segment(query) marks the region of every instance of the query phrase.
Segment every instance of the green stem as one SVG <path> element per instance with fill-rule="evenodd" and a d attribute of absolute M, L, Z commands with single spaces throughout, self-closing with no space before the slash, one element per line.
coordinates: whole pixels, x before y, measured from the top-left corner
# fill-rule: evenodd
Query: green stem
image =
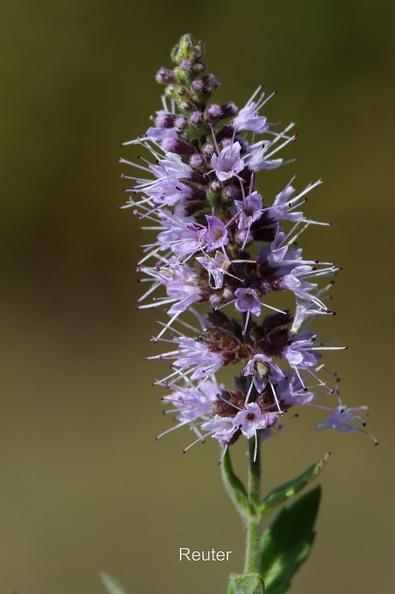
<path fill-rule="evenodd" d="M 258 563 L 260 532 L 261 520 L 258 513 L 250 513 L 246 519 L 247 523 L 247 530 L 246 553 L 244 572 L 249 573 L 258 572 Z M 248 491 L 249 500 L 251 505 L 251 509 L 257 510 L 260 503 L 261 476 L 260 467 L 260 445 L 258 440 L 256 456 L 254 462 L 255 448 L 255 440 L 251 438 L 248 442 L 249 458 Z"/>

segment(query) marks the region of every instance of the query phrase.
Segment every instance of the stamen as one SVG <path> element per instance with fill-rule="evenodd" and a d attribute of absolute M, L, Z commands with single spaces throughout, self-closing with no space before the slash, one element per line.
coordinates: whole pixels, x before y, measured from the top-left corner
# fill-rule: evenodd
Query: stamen
<path fill-rule="evenodd" d="M 180 315 L 181 311 L 179 311 L 175 313 L 170 320 L 166 325 L 164 325 L 163 329 L 158 335 L 156 338 L 157 341 L 163 334 L 164 334 L 167 329 L 169 329 L 174 320 Z M 176 299 L 171 300 L 174 301 L 176 301 Z"/>
<path fill-rule="evenodd" d="M 280 415 L 283 415 L 283 411 L 280 406 L 274 386 L 272 381 L 269 378 L 269 383 L 271 387 L 274 398 Z"/>

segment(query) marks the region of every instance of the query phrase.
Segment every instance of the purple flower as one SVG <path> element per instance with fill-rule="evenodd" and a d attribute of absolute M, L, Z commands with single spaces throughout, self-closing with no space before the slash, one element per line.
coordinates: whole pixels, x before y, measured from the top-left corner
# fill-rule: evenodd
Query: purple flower
<path fill-rule="evenodd" d="M 236 309 L 240 312 L 250 312 L 257 316 L 259 316 L 261 312 L 261 303 L 259 297 L 257 293 L 254 289 L 250 288 L 238 288 L 234 293 L 236 298 L 235 305 Z"/>
<path fill-rule="evenodd" d="M 210 252 L 214 250 L 225 246 L 229 243 L 227 229 L 225 224 L 221 220 L 221 219 L 214 215 L 206 215 L 207 224 L 207 228 L 202 235 L 202 241 L 204 245 L 206 250 Z"/>
<path fill-rule="evenodd" d="M 259 133 L 263 133 L 268 131 L 269 127 L 267 123 L 267 118 L 264 116 L 258 116 L 257 106 L 255 102 L 251 102 L 250 104 L 241 109 L 233 121 L 234 127 L 239 131 L 243 130 L 248 131 Z"/>
<path fill-rule="evenodd" d="M 216 174 L 218 180 L 222 182 L 230 179 L 242 171 L 246 165 L 240 155 L 241 146 L 239 142 L 235 142 L 224 147 L 220 152 L 218 156 L 214 154 L 211 160 L 211 165 Z"/>
<path fill-rule="evenodd" d="M 200 257 L 196 257 L 196 260 L 208 271 L 209 275 L 209 281 L 210 287 L 214 289 L 218 289 L 222 288 L 223 284 L 223 277 L 227 270 L 229 266 L 229 260 L 221 252 L 217 251 L 214 258 L 207 256 Z"/>
<path fill-rule="evenodd" d="M 173 340 L 180 345 L 180 354 L 175 361 L 174 365 L 183 369 L 193 369 L 191 379 L 201 379 L 212 375 L 223 366 L 223 360 L 221 355 L 210 351 L 208 347 L 194 338 L 182 337 Z"/>
<path fill-rule="evenodd" d="M 254 462 L 256 460 L 258 441 L 258 431 L 262 431 L 268 428 L 277 422 L 278 417 L 279 416 L 262 412 L 262 411 L 256 402 L 246 404 L 245 408 L 238 412 L 233 422 L 247 439 L 255 438 Z"/>
<path fill-rule="evenodd" d="M 267 415 L 262 412 L 256 403 L 248 403 L 245 409 L 238 412 L 234 420 L 234 424 L 240 428 L 244 436 L 248 439 L 256 435 L 256 431 L 267 428 Z"/>
<path fill-rule="evenodd" d="M 139 192 L 143 193 L 151 200 L 153 205 L 160 205 L 173 206 L 177 203 L 191 196 L 192 192 L 191 188 L 180 179 L 186 179 L 192 174 L 192 170 L 188 164 L 184 163 L 179 155 L 169 152 L 162 158 L 157 154 L 148 142 L 140 141 L 135 142 L 144 145 L 154 156 L 156 160 L 155 164 L 149 163 L 147 167 L 136 163 L 131 163 L 121 158 L 121 162 L 141 170 L 147 174 L 152 175 L 154 179 L 139 177 L 130 178 L 136 183 L 130 191 L 134 193 Z M 137 204 L 131 200 L 130 205 Z M 141 202 L 136 205 L 141 206 Z"/>
<path fill-rule="evenodd" d="M 246 159 L 246 161 L 250 170 L 255 173 L 262 170 L 268 170 L 276 168 L 284 164 L 284 159 L 270 159 L 271 154 L 269 148 L 270 150 L 270 143 L 265 144 L 261 142 L 254 146 L 250 147 L 250 151 Z"/>
<path fill-rule="evenodd" d="M 263 211 L 262 206 L 262 197 L 257 191 L 253 191 L 243 198 L 243 201 L 234 200 L 239 215 L 237 225 L 241 233 L 238 234 L 239 241 L 243 243 L 242 248 L 243 249 L 248 241 L 252 238 L 250 231 L 251 227 L 254 222 L 258 221 L 261 216 Z"/>
<path fill-rule="evenodd" d="M 226 417 L 222 417 L 216 414 L 211 420 L 202 424 L 201 429 L 205 431 L 219 442 L 222 446 L 226 447 L 229 443 L 237 430 L 237 427 L 235 427 L 233 418 Z"/>
<path fill-rule="evenodd" d="M 318 356 L 310 350 L 313 344 L 315 337 L 312 333 L 308 333 L 304 338 L 302 335 L 292 341 L 291 344 L 285 347 L 282 352 L 282 356 L 287 360 L 291 367 L 301 369 L 306 369 L 317 364 L 318 360 Z"/>
<path fill-rule="evenodd" d="M 296 405 L 304 405 L 310 403 L 314 400 L 315 395 L 314 391 L 306 390 L 300 379 L 295 375 L 294 375 L 279 382 L 276 387 L 276 391 L 280 402 L 286 408 Z"/>
<path fill-rule="evenodd" d="M 179 155 L 172 153 L 167 153 L 166 158 L 161 161 L 156 165 L 149 166 L 157 179 L 153 184 L 137 185 L 135 189 L 140 190 L 144 189 L 147 194 L 152 197 L 155 203 L 160 204 L 165 204 L 171 206 L 182 199 L 188 197 L 191 193 L 190 188 L 184 183 L 180 182 L 180 179 L 189 177 L 191 171 L 189 166 L 183 163 Z"/>
<path fill-rule="evenodd" d="M 158 234 L 158 240 L 161 250 L 171 250 L 177 256 L 181 258 L 189 257 L 201 249 L 201 245 L 200 236 L 201 228 L 196 225 L 195 221 L 191 218 L 174 214 L 167 211 L 165 212 L 162 211 L 158 216 L 163 227 L 168 230 L 163 231 Z"/>
<path fill-rule="evenodd" d="M 245 376 L 253 375 L 253 383 L 258 393 L 262 392 L 266 386 L 269 380 L 274 381 L 280 381 L 284 378 L 284 374 L 278 366 L 273 362 L 271 358 L 261 353 L 258 353 L 250 360 L 242 371 Z"/>
<path fill-rule="evenodd" d="M 194 271 L 185 265 L 173 268 L 171 279 L 167 282 L 166 287 L 167 295 L 175 301 L 167 313 L 171 315 L 175 313 L 179 313 L 183 312 L 191 305 L 200 299 L 200 291 L 196 279 L 196 275 Z"/>
<path fill-rule="evenodd" d="M 157 141 L 166 138 L 173 138 L 177 137 L 177 132 L 174 128 L 156 127 L 150 127 L 146 133 L 146 137 L 151 140 Z"/>
<path fill-rule="evenodd" d="M 200 384 L 200 388 L 192 387 L 188 387 L 177 390 L 168 396 L 164 397 L 164 401 L 173 404 L 174 408 L 174 412 L 178 412 L 178 419 L 182 422 L 193 422 L 205 417 L 210 418 L 213 405 L 216 399 L 216 391 L 211 398 L 210 395 L 210 391 L 204 389 L 209 384 L 215 385 L 210 380 L 206 380 Z"/>
<path fill-rule="evenodd" d="M 256 191 L 254 191 L 249 194 L 243 198 L 243 201 L 239 201 L 235 200 L 235 205 L 239 213 L 238 226 L 239 229 L 243 229 L 250 228 L 252 223 L 258 220 L 262 213 L 262 196 Z"/>
<path fill-rule="evenodd" d="M 264 116 L 259 116 L 259 111 L 264 104 L 271 98 L 269 96 L 265 101 L 264 99 L 265 93 L 262 93 L 257 102 L 253 100 L 262 88 L 258 86 L 258 88 L 246 104 L 233 119 L 233 125 L 237 131 L 248 131 L 260 134 L 267 132 L 269 130 L 269 126 L 267 122 L 267 118 Z"/>
<path fill-rule="evenodd" d="M 294 210 L 303 204 L 305 200 L 304 195 L 314 188 L 322 182 L 319 180 L 313 184 L 309 184 L 303 191 L 292 198 L 292 196 L 295 192 L 295 190 L 291 185 L 292 181 L 285 187 L 283 191 L 278 194 L 275 199 L 272 206 L 268 208 L 268 215 L 275 220 L 288 220 L 296 222 L 306 221 L 303 212 L 294 212 Z"/>
<path fill-rule="evenodd" d="M 352 433 L 356 431 L 360 431 L 367 434 L 368 436 L 372 438 L 377 446 L 378 442 L 374 436 L 363 429 L 366 425 L 365 417 L 368 415 L 367 406 L 362 406 L 351 408 L 346 408 L 342 405 L 339 405 L 329 417 L 323 422 L 316 425 L 316 430 L 327 428 L 335 429 L 346 434 Z M 359 422 L 359 425 L 352 422 L 354 421 Z"/>

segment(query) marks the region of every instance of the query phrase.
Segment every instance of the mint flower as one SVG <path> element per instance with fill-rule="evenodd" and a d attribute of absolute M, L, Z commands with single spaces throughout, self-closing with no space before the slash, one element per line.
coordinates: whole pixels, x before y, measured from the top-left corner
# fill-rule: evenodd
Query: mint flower
<path fill-rule="evenodd" d="M 124 144 L 138 145 L 144 153 L 136 162 L 120 159 L 133 173 L 122 176 L 131 182 L 128 206 L 144 223 L 144 229 L 155 232 L 155 239 L 142 247 L 143 256 L 137 266 L 148 288 L 138 301 L 138 309 L 159 308 L 161 313 L 157 321 L 161 328 L 152 341 L 165 344 L 163 353 L 147 359 L 171 360 L 170 374 L 154 382 L 168 393 L 162 396 L 178 426 L 189 425 L 196 435 L 196 443 L 210 436 L 218 441 L 225 452 L 241 436 L 254 441 L 254 460 L 257 455 L 259 441 L 272 435 L 282 416 L 294 406 L 317 406 L 330 414 L 315 429 L 332 428 L 345 433 L 363 429 L 365 408 L 346 408 L 340 399 L 336 375 L 325 369 L 321 359 L 323 351 L 344 348 L 325 346 L 309 328 L 317 315 L 334 315 L 326 304 L 333 281 L 329 280 L 338 270 L 334 263 L 307 258 L 296 242 L 310 226 L 325 224 L 309 219 L 301 210 L 307 197 L 322 181 L 317 179 L 298 191 L 293 187 L 296 175 L 272 198 L 264 186 L 266 172 L 294 161 L 278 154 L 297 137 L 290 134 L 293 124 L 280 131 L 260 110 L 276 93 L 266 96 L 260 86 L 240 111 L 232 102 L 221 105 L 209 102 L 219 82 L 211 75 L 205 73 L 202 44 L 185 35 L 172 52 L 173 69 L 160 68 L 156 78 L 165 88 L 161 109 L 156 112 L 153 123 L 140 137 Z M 233 386 L 220 383 L 217 374 L 231 363 L 234 374 Z M 287 308 L 276 304 L 276 296 L 279 292 L 286 296 Z M 262 171 L 261 193 L 255 186 Z"/>
<path fill-rule="evenodd" d="M 241 146 L 239 142 L 235 142 L 225 146 L 220 152 L 218 156 L 214 154 L 211 160 L 211 164 L 218 180 L 223 182 L 228 180 L 235 176 L 244 169 L 245 165 L 244 161 L 240 157 Z"/>

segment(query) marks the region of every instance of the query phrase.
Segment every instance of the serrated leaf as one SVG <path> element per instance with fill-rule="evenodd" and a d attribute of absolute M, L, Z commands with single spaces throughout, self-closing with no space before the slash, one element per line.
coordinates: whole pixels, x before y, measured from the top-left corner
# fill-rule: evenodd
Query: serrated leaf
<path fill-rule="evenodd" d="M 322 458 L 297 477 L 278 487 L 268 494 L 258 508 L 258 513 L 262 516 L 269 510 L 278 505 L 285 502 L 293 497 L 319 475 L 325 466 L 331 454 L 327 453 Z"/>
<path fill-rule="evenodd" d="M 227 450 L 223 458 L 221 466 L 222 476 L 225 488 L 231 499 L 235 505 L 242 517 L 250 516 L 250 506 L 246 489 L 241 481 L 234 472 L 231 461 L 229 451 Z"/>
<path fill-rule="evenodd" d="M 230 574 L 230 582 L 228 592 L 228 594 L 265 594 L 265 587 L 261 575 L 257 573 L 251 573 L 249 574 Z"/>
<path fill-rule="evenodd" d="M 101 580 L 108 593 L 109 594 L 127 594 L 126 590 L 124 590 L 116 580 L 107 574 L 103 572 L 100 574 Z"/>
<path fill-rule="evenodd" d="M 287 507 L 282 508 L 262 537 L 260 552 L 260 571 L 266 587 L 266 594 L 283 594 L 290 587 L 292 578 L 309 555 L 311 551 L 315 535 L 314 526 L 318 511 L 321 493 L 321 489 L 319 485 L 299 498 Z"/>

